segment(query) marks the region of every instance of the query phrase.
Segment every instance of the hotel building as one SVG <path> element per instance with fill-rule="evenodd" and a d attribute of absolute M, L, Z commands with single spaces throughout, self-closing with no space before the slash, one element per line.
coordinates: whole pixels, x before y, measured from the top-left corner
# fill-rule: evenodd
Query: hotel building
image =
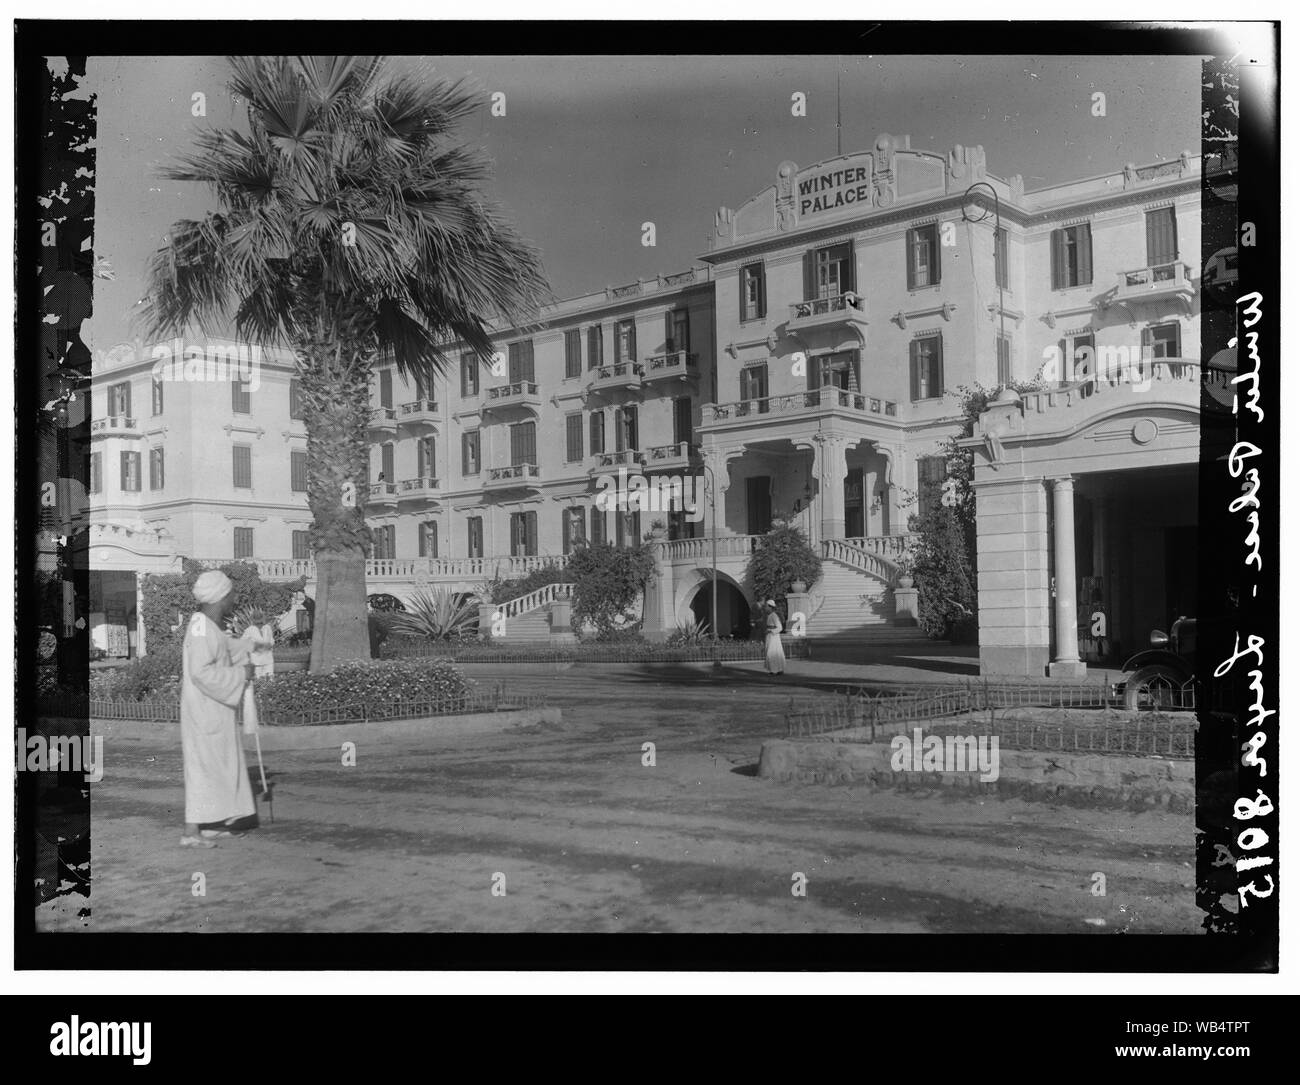
<path fill-rule="evenodd" d="M 720 630 L 747 633 L 750 603 L 743 574 L 754 543 L 777 519 L 802 525 L 824 559 L 822 579 L 799 602 L 811 637 L 901 637 L 916 611 L 916 590 L 899 581 L 909 516 L 940 490 L 947 470 L 940 446 L 960 431 L 958 388 L 1041 381 L 1041 390 L 1003 394 L 976 423 L 981 668 L 987 673 L 1078 674 L 1086 660 L 1113 659 L 1193 607 L 1200 364 L 1199 354 L 1200 161 L 1193 155 L 1027 192 L 1020 178 L 989 175 L 981 147 L 915 151 L 907 137 L 879 136 L 872 148 L 806 167 L 783 161 L 768 188 L 717 215 L 700 267 L 559 302 L 530 329 L 496 328 L 491 362 L 455 351 L 456 371 L 420 389 L 384 367 L 375 374 L 366 516 L 375 534 L 367 590 L 402 596 L 423 582 L 473 593 L 492 575 L 512 576 L 590 540 L 626 544 L 652 533 L 657 566 L 642 603 L 645 632 L 658 636 L 693 618 L 709 620 L 716 531 Z M 214 562 L 248 557 L 273 577 L 312 575 L 306 540 L 305 455 L 291 360 L 263 352 L 256 390 L 245 380 L 164 382 L 161 403 L 148 357 L 101 365 L 94 378 L 92 566 L 108 575 L 174 568 L 181 553 Z M 610 477 L 702 481 L 695 514 L 604 509 L 599 494 Z M 507 637 L 547 637 L 558 595 L 540 592 L 510 609 Z"/>

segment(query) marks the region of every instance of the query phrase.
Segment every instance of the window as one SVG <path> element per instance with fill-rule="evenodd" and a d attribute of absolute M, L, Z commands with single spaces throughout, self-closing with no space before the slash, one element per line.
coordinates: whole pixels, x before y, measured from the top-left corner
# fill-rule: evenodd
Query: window
<path fill-rule="evenodd" d="M 1052 289 L 1059 289 L 1092 284 L 1092 251 L 1090 225 L 1086 223 L 1074 226 L 1053 230 L 1051 235 Z"/>
<path fill-rule="evenodd" d="M 308 489 L 308 459 L 306 451 L 294 450 L 291 453 L 291 491 L 304 494 Z"/>
<path fill-rule="evenodd" d="M 565 331 L 565 379 L 580 377 L 582 372 L 581 336 L 579 331 L 575 329 Z"/>
<path fill-rule="evenodd" d="M 616 451 L 637 450 L 639 446 L 638 419 L 638 412 L 636 407 L 631 405 L 615 409 L 615 427 Z"/>
<path fill-rule="evenodd" d="M 606 514 L 603 509 L 593 506 L 590 511 L 590 520 L 591 524 L 590 541 L 592 546 L 604 545 L 607 541 Z"/>
<path fill-rule="evenodd" d="M 605 441 L 605 418 L 603 410 L 594 410 L 590 417 L 590 451 L 592 455 L 604 454 L 606 448 Z"/>
<path fill-rule="evenodd" d="M 616 545 L 620 548 L 634 547 L 641 541 L 640 510 L 635 511 L 615 511 Z"/>
<path fill-rule="evenodd" d="M 381 457 L 379 482 L 389 484 L 394 483 L 394 444 L 389 441 L 380 446 Z"/>
<path fill-rule="evenodd" d="M 393 373 L 391 369 L 384 369 L 379 372 L 379 406 L 390 409 L 394 406 L 393 397 Z"/>
<path fill-rule="evenodd" d="M 858 351 L 843 351 L 814 357 L 809 360 L 807 379 L 810 390 L 826 387 L 834 387 L 849 391 L 859 390 L 859 368 Z"/>
<path fill-rule="evenodd" d="M 628 319 L 617 322 L 615 329 L 615 364 L 636 361 L 636 330 L 634 320 Z"/>
<path fill-rule="evenodd" d="M 251 445 L 234 445 L 232 449 L 233 467 L 233 484 L 235 488 L 246 489 L 252 489 L 251 466 Z"/>
<path fill-rule="evenodd" d="M 760 262 L 742 267 L 740 277 L 740 321 L 760 319 L 766 316 L 766 289 L 764 264 Z"/>
<path fill-rule="evenodd" d="M 997 339 L 997 383 L 1001 385 L 1009 385 L 1012 379 L 1011 368 L 1011 342 L 1009 338 L 999 335 Z"/>
<path fill-rule="evenodd" d="M 1095 359 L 1096 361 L 1095 337 L 1090 332 L 1073 336 L 1066 341 L 1066 358 L 1068 363 L 1066 372 L 1063 376 L 1065 381 L 1071 381 L 1091 378 L 1096 375 Z"/>
<path fill-rule="evenodd" d="M 805 300 L 833 298 L 855 289 L 854 250 L 851 241 L 808 252 L 804 256 Z"/>
<path fill-rule="evenodd" d="M 120 489 L 125 492 L 139 492 L 141 488 L 141 454 L 137 452 L 120 452 Z"/>
<path fill-rule="evenodd" d="M 436 442 L 434 436 L 426 436 L 419 439 L 417 446 L 417 476 L 422 479 L 431 479 L 437 476 L 436 462 Z"/>
<path fill-rule="evenodd" d="M 94 494 L 101 493 L 103 489 L 103 453 L 95 452 L 90 455 L 90 492 Z"/>
<path fill-rule="evenodd" d="M 665 353 L 690 352 L 689 315 L 688 310 L 672 310 L 665 314 Z"/>
<path fill-rule="evenodd" d="M 149 484 L 151 490 L 160 490 L 164 488 L 164 450 L 160 447 L 149 449 Z"/>
<path fill-rule="evenodd" d="M 1148 357 L 1156 359 L 1181 357 L 1180 342 L 1180 326 L 1176 323 L 1167 323 L 1149 327 L 1143 330 L 1143 353 Z"/>
<path fill-rule="evenodd" d="M 311 555 L 310 544 L 310 532 L 306 530 L 291 530 L 291 556 L 295 559 L 310 559 Z"/>
<path fill-rule="evenodd" d="M 510 428 L 511 465 L 531 464 L 535 465 L 537 461 L 536 446 L 536 422 L 513 423 Z"/>
<path fill-rule="evenodd" d="M 522 382 L 535 383 L 533 340 L 529 339 L 509 344 L 508 350 L 509 383 L 513 384 Z"/>
<path fill-rule="evenodd" d="M 129 382 L 124 382 L 108 387 L 108 416 L 113 417 L 131 417 L 131 391 Z"/>
<path fill-rule="evenodd" d="M 746 414 L 754 411 L 767 414 L 769 406 L 767 401 L 768 389 L 768 377 L 767 364 L 763 363 L 741 369 L 739 375 L 742 410 L 738 412 Z"/>
<path fill-rule="evenodd" d="M 942 350 L 942 338 L 938 334 L 912 340 L 909 345 L 910 355 L 911 399 L 915 401 L 937 398 L 943 395 Z"/>
<path fill-rule="evenodd" d="M 1005 228 L 997 228 L 994 236 L 995 244 L 995 285 L 1005 290 L 1008 286 L 1008 249 L 1007 232 Z"/>
<path fill-rule="evenodd" d="M 251 396 L 249 383 L 237 379 L 232 382 L 232 412 L 238 414 L 251 414 Z"/>
<path fill-rule="evenodd" d="M 233 532 L 234 540 L 233 555 L 235 559 L 245 559 L 254 557 L 254 529 L 250 527 L 234 527 Z"/>
<path fill-rule="evenodd" d="M 947 476 L 946 459 L 941 456 L 920 457 L 917 462 L 918 482 L 918 510 L 921 516 L 927 515 L 941 508 L 944 484 Z"/>
<path fill-rule="evenodd" d="M 391 559 L 396 557 L 396 532 L 395 525 L 390 524 L 371 529 L 373 558 L 381 559 Z"/>
<path fill-rule="evenodd" d="M 304 417 L 304 408 L 301 379 L 291 377 L 289 388 L 289 414 L 291 419 L 301 421 Z"/>
<path fill-rule="evenodd" d="M 601 325 L 597 324 L 588 329 L 588 369 L 595 369 L 603 366 L 603 335 Z"/>
<path fill-rule="evenodd" d="M 909 229 L 907 233 L 907 289 L 912 290 L 939 284 L 941 279 L 940 254 L 937 223 Z"/>
<path fill-rule="evenodd" d="M 472 516 L 467 518 L 467 556 L 473 558 L 483 558 L 483 520 L 481 516 Z"/>
<path fill-rule="evenodd" d="M 1147 267 L 1156 267 L 1177 261 L 1178 251 L 1175 209 L 1171 206 L 1146 212 L 1146 229 Z"/>
<path fill-rule="evenodd" d="M 537 513 L 533 511 L 511 514 L 510 522 L 511 556 L 535 556 L 537 552 Z"/>
<path fill-rule="evenodd" d="M 476 355 L 472 353 L 466 353 L 461 356 L 461 398 L 470 398 L 479 395 L 479 361 Z"/>
<path fill-rule="evenodd" d="M 673 412 L 674 428 L 674 443 L 693 443 L 693 416 L 692 401 L 690 396 L 675 398 Z"/>
<path fill-rule="evenodd" d="M 163 414 L 164 408 L 164 392 L 163 381 L 159 379 L 153 379 L 151 387 L 151 412 L 153 416 L 159 416 Z"/>
<path fill-rule="evenodd" d="M 418 539 L 418 557 L 438 558 L 438 526 L 436 521 L 426 521 L 419 524 Z"/>
<path fill-rule="evenodd" d="M 462 434 L 462 475 L 468 477 L 480 474 L 480 433 L 477 429 Z"/>
<path fill-rule="evenodd" d="M 581 412 L 566 414 L 566 462 L 571 463 L 580 462 L 583 458 L 583 422 Z"/>
<path fill-rule="evenodd" d="M 570 507 L 563 510 L 562 517 L 562 538 L 563 554 L 567 556 L 574 550 L 585 545 L 585 513 L 581 507 Z"/>

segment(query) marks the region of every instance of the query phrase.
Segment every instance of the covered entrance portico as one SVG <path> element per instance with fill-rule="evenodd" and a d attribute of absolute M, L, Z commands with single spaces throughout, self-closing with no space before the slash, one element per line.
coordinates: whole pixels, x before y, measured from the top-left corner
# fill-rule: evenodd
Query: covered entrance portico
<path fill-rule="evenodd" d="M 1151 629 L 1167 630 L 1172 620 L 1195 611 L 1195 539 L 1199 445 L 1199 368 L 1183 360 L 1178 368 L 1157 366 L 1148 387 L 1087 382 L 1023 395 L 1004 390 L 979 419 L 974 436 L 963 443 L 975 450 L 975 468 L 981 673 L 1082 678 L 1089 663 L 1116 665 L 1145 646 Z"/>

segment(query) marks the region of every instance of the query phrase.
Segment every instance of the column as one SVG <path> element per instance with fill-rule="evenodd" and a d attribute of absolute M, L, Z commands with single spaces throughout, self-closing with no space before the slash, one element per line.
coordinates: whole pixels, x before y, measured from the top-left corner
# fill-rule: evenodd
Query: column
<path fill-rule="evenodd" d="M 1049 646 L 1051 617 L 1048 578 L 1048 522 L 1047 493 L 1041 479 L 1017 477 L 1004 478 L 990 469 L 981 470 L 977 460 L 976 497 L 980 664 L 982 675 L 1018 675 L 1043 677 L 1050 662 Z"/>
<path fill-rule="evenodd" d="M 847 472 L 846 450 L 848 438 L 818 433 L 813 439 L 819 488 L 818 501 L 821 540 L 844 538 L 845 526 L 844 495 L 843 489 Z"/>
<path fill-rule="evenodd" d="M 1056 657 L 1048 668 L 1051 677 L 1082 678 L 1086 673 L 1086 668 L 1080 659 L 1078 650 L 1076 594 L 1077 588 L 1073 478 L 1052 479 L 1055 582 L 1055 615 Z"/>
<path fill-rule="evenodd" d="M 907 530 L 907 517 L 901 506 L 901 489 L 897 475 L 902 461 L 902 450 L 876 442 L 875 448 L 882 458 L 884 463 L 882 513 L 882 533 L 889 535 L 905 534 Z"/>

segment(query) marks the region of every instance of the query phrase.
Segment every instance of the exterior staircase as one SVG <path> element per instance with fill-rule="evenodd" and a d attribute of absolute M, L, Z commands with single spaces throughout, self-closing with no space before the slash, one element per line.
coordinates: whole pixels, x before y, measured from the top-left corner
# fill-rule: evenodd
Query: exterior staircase
<path fill-rule="evenodd" d="M 900 570 L 892 555 L 853 540 L 826 540 L 821 544 L 823 561 L 822 578 L 812 589 L 813 611 L 808 620 L 809 637 L 816 640 L 881 643 L 916 643 L 928 640 L 916 627 L 896 625 L 893 590 Z"/>
<path fill-rule="evenodd" d="M 522 596 L 499 605 L 496 609 L 502 613 L 506 619 L 504 633 L 498 640 L 521 642 L 551 641 L 557 639 L 570 639 L 566 636 L 554 637 L 551 630 L 550 605 L 558 600 L 569 600 L 572 595 L 572 585 L 567 583 L 552 583 Z"/>

